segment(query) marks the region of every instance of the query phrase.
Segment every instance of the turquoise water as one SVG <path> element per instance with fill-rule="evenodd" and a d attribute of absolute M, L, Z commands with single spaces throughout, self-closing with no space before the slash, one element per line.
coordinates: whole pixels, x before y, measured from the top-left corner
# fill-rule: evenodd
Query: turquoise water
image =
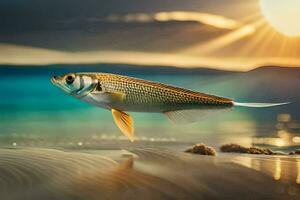
<path fill-rule="evenodd" d="M 51 84 L 50 79 L 52 75 L 65 73 L 67 71 L 56 71 L 44 69 L 41 73 L 29 73 L 25 74 L 13 72 L 7 72 L 1 76 L 0 83 L 1 92 L 0 97 L 0 107 L 1 111 L 0 120 L 0 133 L 2 138 L 1 145 L 10 145 L 16 143 L 26 145 L 42 145 L 46 144 L 54 145 L 66 142 L 77 143 L 81 144 L 90 143 L 94 139 L 101 140 L 125 140 L 125 138 L 114 124 L 112 117 L 109 111 L 86 104 L 63 93 L 62 91 Z M 177 125 L 170 122 L 162 114 L 144 113 L 131 113 L 135 121 L 135 132 L 137 140 L 165 142 L 186 142 L 190 143 L 201 142 L 206 142 L 212 145 L 217 145 L 229 142 L 236 142 L 248 145 L 253 143 L 259 137 L 267 137 L 278 138 L 278 122 L 278 116 L 289 111 L 284 108 L 277 108 L 262 110 L 237 108 L 230 111 L 209 117 L 201 122 L 192 124 L 182 125 Z M 244 88 L 231 80 L 237 75 L 228 74 L 222 75 L 169 75 L 129 74 L 132 76 L 179 86 L 195 90 L 211 93 L 236 99 L 244 100 L 250 96 Z M 285 146 L 296 145 L 290 140 L 299 133 L 294 131 L 286 141 Z"/>

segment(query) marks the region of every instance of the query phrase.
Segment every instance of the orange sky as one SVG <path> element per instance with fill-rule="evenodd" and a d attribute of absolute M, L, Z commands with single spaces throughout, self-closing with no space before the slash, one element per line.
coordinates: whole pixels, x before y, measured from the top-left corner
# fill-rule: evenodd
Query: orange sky
<path fill-rule="evenodd" d="M 207 67 L 230 70 L 246 71 L 262 65 L 275 65 L 295 67 L 300 67 L 300 25 L 288 22 L 288 27 L 284 22 L 290 19 L 294 21 L 299 12 L 294 12 L 294 8 L 298 3 L 294 5 L 292 0 L 287 0 L 284 5 L 269 4 L 268 0 L 250 1 L 258 9 L 251 12 L 246 12 L 245 16 L 237 18 L 225 16 L 217 13 L 202 12 L 200 8 L 198 12 L 194 11 L 181 11 L 139 12 L 123 14 L 110 14 L 103 18 L 88 18 L 86 23 L 105 23 L 110 25 L 116 25 L 117 28 L 100 29 L 93 32 L 68 30 L 57 31 L 49 30 L 26 32 L 12 36 L 1 34 L 0 53 L 0 64 L 30 65 L 61 64 L 66 63 L 70 64 L 95 63 L 111 63 L 147 65 L 159 65 L 185 67 Z M 248 9 L 239 3 L 241 9 Z M 280 8 L 280 12 L 275 12 Z"/>

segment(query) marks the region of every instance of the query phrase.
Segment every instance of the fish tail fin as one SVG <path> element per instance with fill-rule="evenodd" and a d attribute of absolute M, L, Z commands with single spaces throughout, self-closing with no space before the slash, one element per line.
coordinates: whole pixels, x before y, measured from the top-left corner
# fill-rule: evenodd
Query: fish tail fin
<path fill-rule="evenodd" d="M 248 107 L 256 107 L 258 108 L 269 107 L 279 106 L 283 105 L 290 104 L 290 102 L 276 103 L 245 103 L 233 102 L 234 107 L 235 106 Z"/>

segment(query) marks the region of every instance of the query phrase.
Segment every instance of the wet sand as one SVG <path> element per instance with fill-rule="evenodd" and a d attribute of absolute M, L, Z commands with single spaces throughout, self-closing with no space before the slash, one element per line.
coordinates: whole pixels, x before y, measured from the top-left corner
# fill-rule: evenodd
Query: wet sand
<path fill-rule="evenodd" d="M 18 199 L 45 200 L 49 199 L 77 200 L 120 199 L 300 199 L 300 157 L 294 156 L 268 156 L 233 154 L 219 154 L 215 157 L 188 154 L 168 148 L 131 148 L 124 150 L 81 150 L 38 148 L 29 148 L 0 148 L 0 197 L 4 200 Z"/>

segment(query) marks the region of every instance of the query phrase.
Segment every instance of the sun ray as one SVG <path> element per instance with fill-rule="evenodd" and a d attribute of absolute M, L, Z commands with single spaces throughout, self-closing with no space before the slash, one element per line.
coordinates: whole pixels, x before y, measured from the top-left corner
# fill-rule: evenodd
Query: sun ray
<path fill-rule="evenodd" d="M 203 44 L 193 46 L 188 48 L 181 51 L 182 53 L 191 54 L 208 54 L 219 49 L 224 48 L 224 47 L 233 43 L 241 39 L 254 33 L 256 29 L 257 26 L 262 23 L 262 19 L 258 21 L 248 25 L 245 25 L 239 28 L 238 29 L 224 35 L 214 39 Z"/>
<path fill-rule="evenodd" d="M 259 48 L 255 51 L 255 55 L 258 56 L 264 55 L 266 51 L 267 52 L 269 53 L 267 54 L 276 55 L 273 53 L 277 51 L 277 49 L 271 48 L 270 47 L 270 46 L 274 40 L 275 34 L 277 34 L 273 31 L 275 30 L 269 29 L 268 30 L 267 37 L 265 37 L 263 42 L 259 45 Z"/>
<path fill-rule="evenodd" d="M 287 37 L 283 37 L 281 40 L 281 43 L 278 51 L 278 55 L 283 55 L 286 49 L 288 41 L 288 38 Z"/>
<path fill-rule="evenodd" d="M 264 27 L 265 23 L 262 23 L 258 28 L 259 30 L 256 35 L 254 35 L 252 36 L 254 37 L 247 41 L 245 45 L 239 49 L 239 52 L 241 56 L 245 56 L 250 54 L 249 53 L 255 52 L 258 46 L 265 38 L 270 30 L 270 28 L 266 26 L 265 25 Z"/>

